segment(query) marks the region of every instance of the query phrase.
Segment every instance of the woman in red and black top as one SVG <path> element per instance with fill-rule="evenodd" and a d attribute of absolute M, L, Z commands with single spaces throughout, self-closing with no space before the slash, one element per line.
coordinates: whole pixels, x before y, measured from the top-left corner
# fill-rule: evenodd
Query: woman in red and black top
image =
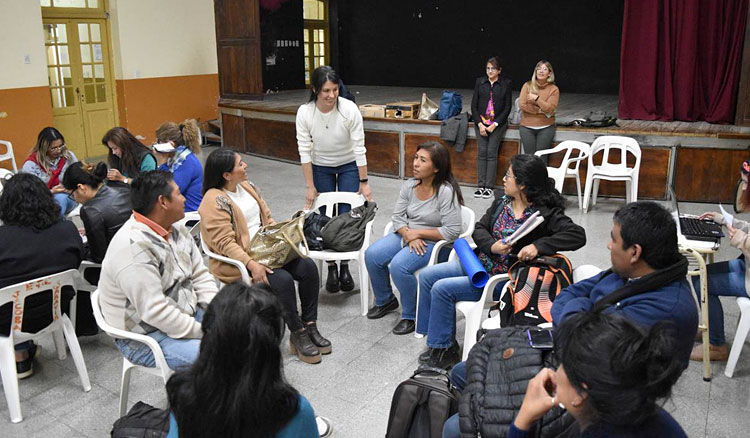
<path fill-rule="evenodd" d="M 498 57 L 494 56 L 487 60 L 486 69 L 486 76 L 481 77 L 476 80 L 472 102 L 472 115 L 475 126 L 478 149 L 478 182 L 474 197 L 480 197 L 488 199 L 493 197 L 493 189 L 495 185 L 498 152 L 507 127 L 507 121 L 511 107 L 511 80 L 506 77 L 500 77 L 502 67 Z"/>

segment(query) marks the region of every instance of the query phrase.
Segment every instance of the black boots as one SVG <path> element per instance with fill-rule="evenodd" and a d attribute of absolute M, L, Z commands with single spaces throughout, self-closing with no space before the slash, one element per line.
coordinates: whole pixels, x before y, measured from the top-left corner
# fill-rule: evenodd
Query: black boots
<path fill-rule="evenodd" d="M 305 323 L 305 330 L 307 331 L 311 341 L 317 346 L 321 354 L 325 355 L 330 354 L 332 350 L 332 346 L 330 341 L 322 336 L 318 330 L 317 326 L 315 321 Z"/>
<path fill-rule="evenodd" d="M 321 362 L 321 355 L 320 351 L 310 338 L 308 331 L 303 328 L 297 331 L 291 332 L 290 337 L 290 349 L 292 354 L 296 354 L 301 361 L 311 364 L 316 364 Z"/>
<path fill-rule="evenodd" d="M 328 263 L 328 274 L 326 284 L 326 290 L 331 293 L 342 291 L 348 292 L 354 290 L 354 282 L 348 267 L 348 262 L 342 262 L 340 264 L 340 271 L 337 267 L 335 263 Z"/>
<path fill-rule="evenodd" d="M 438 368 L 447 370 L 453 367 L 456 363 L 460 362 L 461 358 L 459 354 L 459 347 L 456 341 L 448 348 L 430 348 L 419 356 L 420 367 L 427 367 Z"/>

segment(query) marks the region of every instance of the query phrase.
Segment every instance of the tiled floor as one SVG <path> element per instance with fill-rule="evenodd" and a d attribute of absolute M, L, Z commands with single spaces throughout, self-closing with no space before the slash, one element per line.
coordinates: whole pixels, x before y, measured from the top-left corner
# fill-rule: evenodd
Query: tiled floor
<path fill-rule="evenodd" d="M 319 329 L 333 342 L 333 352 L 318 365 L 304 364 L 290 354 L 286 337 L 282 344 L 286 377 L 291 383 L 310 400 L 317 413 L 331 418 L 338 437 L 382 437 L 385 433 L 392 394 L 397 384 L 408 377 L 417 366 L 417 356 L 425 348 L 424 340 L 408 336 L 395 336 L 389 331 L 397 321 L 398 313 L 392 313 L 380 320 L 370 321 L 358 314 L 360 296 L 356 289 L 353 293 L 329 294 L 321 290 L 319 312 Z M 20 382 L 24 421 L 18 424 L 10 424 L 6 401 L 0 399 L 0 436 L 47 437 L 102 437 L 107 435 L 118 415 L 118 403 L 122 359 L 112 342 L 105 334 L 80 339 L 92 386 L 91 392 L 83 393 L 71 357 L 59 362 L 54 353 L 51 340 L 42 343 L 42 353 L 36 364 L 36 375 Z M 733 379 L 723 376 L 724 365 L 714 365 L 712 382 L 703 382 L 701 364 L 692 362 L 674 389 L 673 398 L 665 404 L 691 437 L 748 437 L 750 428 L 750 345 L 746 345 Z M 288 217 L 303 205 L 304 195 L 302 174 L 298 166 L 245 156 L 249 166 L 248 175 L 261 189 L 276 218 Z M 603 200 L 586 215 L 578 211 L 575 199 L 571 196 L 567 213 L 587 230 L 588 242 L 584 248 L 569 255 L 574 265 L 588 263 L 604 268 L 609 267 L 609 256 L 606 248 L 613 213 L 622 203 L 621 199 Z M 376 237 L 380 235 L 392 211 L 401 181 L 386 178 L 370 177 L 374 195 L 380 207 L 375 224 Z M 167 403 L 161 379 L 135 371 L 131 379 L 130 403 L 141 400 L 163 408 Z M 734 299 L 723 300 L 726 315 L 727 339 L 733 340 L 738 313 Z M 463 187 L 467 203 L 480 216 L 489 205 L 490 200 L 476 200 L 471 197 L 472 188 Z M 717 260 L 724 260 L 738 256 L 736 251 L 725 244 Z M 711 206 L 696 204 L 681 205 L 684 212 L 700 212 Z M 459 321 L 459 340 L 463 335 L 463 321 Z"/>

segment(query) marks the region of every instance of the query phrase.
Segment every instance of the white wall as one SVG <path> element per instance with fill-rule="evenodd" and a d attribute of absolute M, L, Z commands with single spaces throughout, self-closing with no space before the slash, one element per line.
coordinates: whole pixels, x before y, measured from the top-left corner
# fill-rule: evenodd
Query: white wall
<path fill-rule="evenodd" d="M 46 65 L 41 14 L 41 9 L 38 0 L 0 0 L 0 89 L 33 87 L 49 85 L 46 73 Z M 26 64 L 24 58 L 27 54 L 30 63 Z"/>
<path fill-rule="evenodd" d="M 216 48 L 213 0 L 110 0 L 111 26 L 116 79 L 132 79 L 207 74 L 214 74 L 218 72 Z M 0 0 L 7 2 L 12 0 Z"/>

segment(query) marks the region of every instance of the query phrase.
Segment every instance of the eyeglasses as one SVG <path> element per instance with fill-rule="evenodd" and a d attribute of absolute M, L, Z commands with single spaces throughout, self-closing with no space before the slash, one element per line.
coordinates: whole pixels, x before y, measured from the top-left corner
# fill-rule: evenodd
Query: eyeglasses
<path fill-rule="evenodd" d="M 64 143 L 59 146 L 54 147 L 50 147 L 49 150 L 52 151 L 61 150 L 65 148 L 65 143 Z"/>
<path fill-rule="evenodd" d="M 79 187 L 77 187 L 74 189 L 69 193 L 68 194 L 68 199 L 72 201 L 77 202 L 74 197 L 74 193 L 78 190 Z"/>
<path fill-rule="evenodd" d="M 509 170 L 505 173 L 504 178 L 505 179 L 515 179 L 515 176 L 514 176 L 510 174 L 510 170 Z"/>

